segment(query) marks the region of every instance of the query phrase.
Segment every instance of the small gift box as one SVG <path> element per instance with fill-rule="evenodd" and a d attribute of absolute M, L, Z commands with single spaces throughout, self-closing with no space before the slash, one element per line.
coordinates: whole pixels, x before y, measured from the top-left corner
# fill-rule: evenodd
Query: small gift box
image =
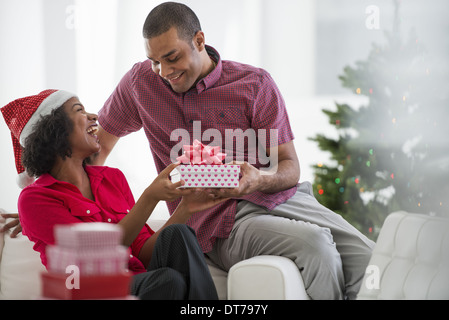
<path fill-rule="evenodd" d="M 66 225 L 57 225 L 54 230 L 56 243 L 61 247 L 68 248 L 99 248 L 103 249 L 115 247 L 121 243 L 122 235 L 122 230 L 118 225 L 99 222 L 92 222 L 88 223 L 78 223 Z"/>
<path fill-rule="evenodd" d="M 184 188 L 234 188 L 239 187 L 239 181 L 240 165 L 232 164 L 223 164 L 222 162 L 227 154 L 219 152 L 220 148 L 217 146 L 206 146 L 197 140 L 196 139 L 192 145 L 184 145 L 184 154 L 176 159 L 182 163 L 177 168 L 180 175 L 180 179 L 185 181 Z"/>
<path fill-rule="evenodd" d="M 179 165 L 180 179 L 185 181 L 184 187 L 191 188 L 235 188 L 239 186 L 239 179 L 240 165 Z"/>
<path fill-rule="evenodd" d="M 62 273 L 66 272 L 66 268 L 71 265 L 78 266 L 81 275 L 104 275 L 121 273 L 127 271 L 130 254 L 129 249 L 122 246 L 118 246 L 107 248 L 97 248 L 93 249 L 77 248 L 67 248 L 56 246 L 47 246 L 46 250 L 48 259 L 48 270 Z"/>

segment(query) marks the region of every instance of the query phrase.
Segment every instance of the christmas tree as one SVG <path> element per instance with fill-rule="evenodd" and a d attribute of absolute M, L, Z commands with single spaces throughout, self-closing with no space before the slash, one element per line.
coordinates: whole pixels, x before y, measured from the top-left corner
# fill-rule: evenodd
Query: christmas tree
<path fill-rule="evenodd" d="M 367 236 L 375 240 L 386 216 L 392 212 L 402 210 L 409 212 L 438 215 L 448 214 L 449 176 L 449 125 L 445 123 L 449 118 L 449 76 L 447 65 L 433 61 L 413 31 L 405 42 L 399 32 L 398 5 L 396 1 L 396 12 L 393 32 L 386 32 L 386 43 L 382 45 L 374 44 L 366 60 L 356 62 L 354 66 L 346 66 L 339 78 L 343 86 L 358 95 L 366 95 L 368 103 L 357 109 L 347 104 L 336 104 L 336 110 L 323 110 L 338 133 L 338 139 L 333 139 L 321 134 L 309 139 L 317 142 L 320 149 L 331 153 L 331 163 L 314 165 L 314 190 L 316 197 L 323 205 L 340 214 Z"/>

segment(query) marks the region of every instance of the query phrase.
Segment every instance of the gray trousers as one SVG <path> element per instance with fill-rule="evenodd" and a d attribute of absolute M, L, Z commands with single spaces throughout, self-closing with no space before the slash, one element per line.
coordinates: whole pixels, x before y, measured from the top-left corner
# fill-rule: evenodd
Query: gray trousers
<path fill-rule="evenodd" d="M 294 196 L 271 211 L 247 201 L 240 201 L 237 208 L 235 223 L 228 239 L 217 239 L 212 251 L 206 254 L 211 260 L 225 270 L 229 270 L 233 265 L 242 260 L 261 255 L 274 255 L 287 257 L 295 262 L 302 275 L 307 293 L 313 299 L 355 299 L 360 288 L 362 280 L 374 246 L 374 242 L 370 240 L 340 216 L 320 204 L 313 195 L 311 183 L 307 182 L 302 182 Z"/>
<path fill-rule="evenodd" d="M 214 300 L 218 299 L 216 289 L 195 234 L 194 229 L 182 224 L 175 224 L 167 227 L 162 230 L 157 239 L 150 263 L 146 272 L 134 276 L 131 286 L 131 294 L 136 296 L 142 300 L 180 300 L 184 299 L 195 300 Z"/>

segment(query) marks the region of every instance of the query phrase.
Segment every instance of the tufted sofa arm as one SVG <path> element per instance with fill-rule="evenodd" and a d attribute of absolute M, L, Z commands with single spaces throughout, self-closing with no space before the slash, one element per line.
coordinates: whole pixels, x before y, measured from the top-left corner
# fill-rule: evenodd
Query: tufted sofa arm
<path fill-rule="evenodd" d="M 365 274 L 364 280 L 358 295 L 358 299 L 386 299 L 390 300 L 407 299 L 419 300 L 430 299 L 449 299 L 449 219 L 421 214 L 414 214 L 403 212 L 394 212 L 387 217 L 382 228 Z"/>
<path fill-rule="evenodd" d="M 304 284 L 303 280 L 295 263 L 291 260 L 287 258 L 279 256 L 258 256 L 240 262 L 234 265 L 229 271 L 227 282 L 228 300 L 247 300 L 251 299 L 264 300 L 308 300 L 309 298 L 305 290 Z"/>

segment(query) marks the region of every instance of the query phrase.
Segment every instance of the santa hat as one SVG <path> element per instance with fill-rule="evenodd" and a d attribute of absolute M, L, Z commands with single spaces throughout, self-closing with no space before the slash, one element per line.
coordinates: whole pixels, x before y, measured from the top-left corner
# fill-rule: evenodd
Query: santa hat
<path fill-rule="evenodd" d="M 29 176 L 22 164 L 21 160 L 22 148 L 27 137 L 31 134 L 34 129 L 34 125 L 44 116 L 50 114 L 52 110 L 59 108 L 68 100 L 77 96 L 67 91 L 50 89 L 40 92 L 39 94 L 18 99 L 9 103 L 1 109 L 5 121 L 11 132 L 16 166 L 19 175 L 17 182 L 21 189 L 35 181 L 33 177 Z"/>

